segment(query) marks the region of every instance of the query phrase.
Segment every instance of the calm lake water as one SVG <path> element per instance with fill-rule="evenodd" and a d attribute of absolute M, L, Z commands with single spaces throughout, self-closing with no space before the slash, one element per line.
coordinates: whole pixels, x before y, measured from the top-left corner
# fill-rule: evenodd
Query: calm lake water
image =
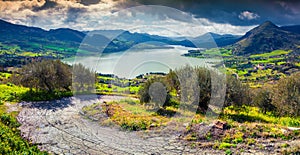
<path fill-rule="evenodd" d="M 174 48 L 162 49 L 130 49 L 126 51 L 102 55 L 97 56 L 93 56 L 83 57 L 79 56 L 72 58 L 65 59 L 62 61 L 69 63 L 69 64 L 80 63 L 100 73 L 107 74 L 114 74 L 120 77 L 133 78 L 141 74 L 152 72 L 161 72 L 168 73 L 169 70 L 179 68 L 187 64 L 191 66 L 211 66 L 212 64 L 208 62 L 221 61 L 216 59 L 205 59 L 193 58 L 181 56 L 183 54 L 194 48 L 190 48 L 181 46 L 171 46 Z"/>

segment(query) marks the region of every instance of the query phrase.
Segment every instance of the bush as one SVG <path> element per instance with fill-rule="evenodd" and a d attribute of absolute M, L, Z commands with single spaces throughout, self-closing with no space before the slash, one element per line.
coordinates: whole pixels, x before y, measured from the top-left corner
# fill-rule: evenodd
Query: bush
<path fill-rule="evenodd" d="M 150 87 L 156 82 L 162 83 L 167 89 L 167 97 L 163 105 L 168 106 L 179 107 L 178 103 L 180 102 L 182 108 L 186 108 L 190 111 L 196 111 L 199 113 L 204 113 L 206 112 L 211 101 L 213 88 L 212 80 L 216 80 L 213 82 L 219 82 L 225 86 L 225 80 L 218 78 L 214 79 L 211 78 L 217 76 L 219 77 L 218 73 L 203 67 L 194 67 L 186 66 L 181 68 L 174 71 L 171 71 L 164 77 L 149 79 L 147 81 L 142 87 L 139 92 L 141 103 L 147 103 L 152 102 L 151 95 L 149 92 Z M 229 106 L 232 105 L 241 107 L 243 105 L 251 102 L 249 86 L 244 84 L 236 78 L 231 76 L 227 76 L 226 86 L 225 106 Z M 160 90 L 156 90 L 156 96 L 164 95 L 165 92 L 163 92 Z M 214 104 L 220 105 L 220 103 L 216 103 Z M 172 97 L 169 92 L 172 92 Z M 218 84 L 216 87 L 220 87 Z M 222 89 L 221 87 L 216 89 Z"/>

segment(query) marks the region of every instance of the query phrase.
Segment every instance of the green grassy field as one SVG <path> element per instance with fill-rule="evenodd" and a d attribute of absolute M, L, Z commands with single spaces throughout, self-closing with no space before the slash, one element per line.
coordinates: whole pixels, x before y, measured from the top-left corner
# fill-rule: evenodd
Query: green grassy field
<path fill-rule="evenodd" d="M 283 50 L 275 50 L 267 53 L 259 54 L 251 55 L 250 58 L 257 58 L 266 57 L 270 57 L 279 56 L 286 55 L 292 51 L 290 50 L 287 51 Z"/>
<path fill-rule="evenodd" d="M 13 85 L 14 84 L 0 84 L 0 100 L 2 103 L 7 101 L 10 102 L 16 102 L 20 101 L 20 97 L 26 92 L 29 91 L 29 88 L 22 87 Z"/>

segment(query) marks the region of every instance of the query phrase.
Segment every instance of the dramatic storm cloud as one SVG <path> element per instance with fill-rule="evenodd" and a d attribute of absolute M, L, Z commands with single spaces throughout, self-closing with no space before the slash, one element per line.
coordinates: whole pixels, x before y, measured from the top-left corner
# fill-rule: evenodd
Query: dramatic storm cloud
<path fill-rule="evenodd" d="M 128 6 L 144 4 L 147 5 L 162 5 L 176 8 L 194 14 L 198 18 L 204 18 L 208 19 L 213 22 L 220 23 L 228 23 L 232 25 L 254 25 L 259 24 L 267 20 L 270 20 L 277 24 L 282 25 L 300 24 L 300 1 L 294 0 L 290 0 L 286 1 L 282 0 L 256 0 L 258 1 L 250 0 L 217 0 L 213 1 L 209 0 L 196 0 L 198 1 L 190 0 L 137 0 L 133 1 L 127 1 Z M 261 18 L 254 18 L 253 20 L 242 20 L 239 16 L 245 11 L 249 11 L 248 17 L 252 12 L 254 16 L 257 15 Z M 247 17 L 243 18 L 247 19 Z"/>
<path fill-rule="evenodd" d="M 242 34 L 257 25 L 267 20 L 269 20 L 279 25 L 287 25 L 300 24 L 300 3 L 296 1 L 254 1 L 248 0 L 240 2 L 232 0 L 220 1 L 215 1 L 201 0 L 197 1 L 187 0 L 109 0 L 6 0 L 4 1 L 0 0 L 0 18 L 14 23 L 40 27 L 47 29 L 51 29 L 63 27 L 71 28 L 81 30 L 110 29 L 124 29 L 139 32 L 145 32 L 153 34 L 158 34 L 172 36 L 181 35 L 192 36 L 196 36 L 209 31 L 223 34 L 227 33 L 238 34 Z M 139 7 L 142 5 L 161 5 L 166 8 L 152 7 Z M 150 25 L 157 25 L 159 28 L 147 27 Z"/>

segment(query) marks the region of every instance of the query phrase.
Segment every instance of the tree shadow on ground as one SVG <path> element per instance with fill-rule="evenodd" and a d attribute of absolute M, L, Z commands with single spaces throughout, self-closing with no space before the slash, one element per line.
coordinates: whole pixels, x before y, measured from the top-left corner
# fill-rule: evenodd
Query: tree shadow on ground
<path fill-rule="evenodd" d="M 20 102 L 21 106 L 26 106 L 30 108 L 33 108 L 42 109 L 56 111 L 60 109 L 64 109 L 70 106 L 74 106 L 75 104 L 79 104 L 82 102 L 95 100 L 100 98 L 102 97 L 94 94 L 89 94 L 91 95 L 77 95 L 70 97 L 64 97 L 60 99 L 53 100 L 47 101 L 42 101 L 24 102 Z"/>

